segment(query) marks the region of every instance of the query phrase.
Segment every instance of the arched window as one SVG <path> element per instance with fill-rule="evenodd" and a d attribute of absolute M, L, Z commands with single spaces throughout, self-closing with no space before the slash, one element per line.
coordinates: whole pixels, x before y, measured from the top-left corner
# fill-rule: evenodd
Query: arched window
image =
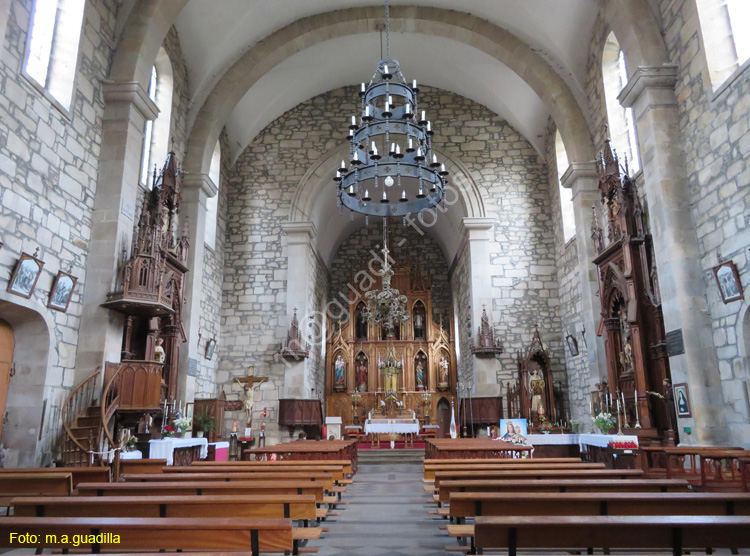
<path fill-rule="evenodd" d="M 557 171 L 561 213 L 562 217 L 562 228 L 564 240 L 566 243 L 575 236 L 576 231 L 573 200 L 572 199 L 573 193 L 572 189 L 563 187 L 561 181 L 562 176 L 567 170 L 569 166 L 569 162 L 561 136 L 558 129 L 556 133 L 555 147 Z"/>
<path fill-rule="evenodd" d="M 701 34 L 712 86 L 715 91 L 750 58 L 750 36 L 747 31 L 750 26 L 750 3 L 746 0 L 696 0 L 699 17 Z"/>
<path fill-rule="evenodd" d="M 74 87 L 85 4 L 85 0 L 35 0 L 31 16 L 28 44 L 24 69 L 27 75 L 46 90 L 50 95 L 66 109 L 70 108 Z"/>
<path fill-rule="evenodd" d="M 155 64 L 152 68 L 149 84 L 148 94 L 156 105 L 159 111 L 155 120 L 146 122 L 144 133 L 144 138 L 140 182 L 149 189 L 153 187 L 152 172 L 153 167 L 163 164 L 169 151 L 169 144 L 173 88 L 173 75 L 171 62 L 164 48 L 160 48 Z"/>
<path fill-rule="evenodd" d="M 602 70 L 610 138 L 621 159 L 627 157 L 631 175 L 640 169 L 640 164 L 634 120 L 632 108 L 625 108 L 621 106 L 617 98 L 629 80 L 624 55 L 614 34 L 611 32 L 605 44 L 602 60 Z"/>
<path fill-rule="evenodd" d="M 221 168 L 221 153 L 220 142 L 217 141 L 212 157 L 209 172 L 209 177 L 216 186 L 218 191 L 215 196 L 207 199 L 206 204 L 205 239 L 205 243 L 214 250 L 216 246 L 217 220 L 218 216 L 218 201 L 220 184 Z"/>

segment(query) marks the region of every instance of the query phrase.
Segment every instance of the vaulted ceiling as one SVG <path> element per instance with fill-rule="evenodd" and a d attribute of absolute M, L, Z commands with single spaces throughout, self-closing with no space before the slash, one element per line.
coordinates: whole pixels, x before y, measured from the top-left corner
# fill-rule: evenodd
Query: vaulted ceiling
<path fill-rule="evenodd" d="M 176 24 L 189 74 L 191 113 L 193 119 L 220 78 L 242 54 L 276 31 L 301 18 L 341 9 L 368 6 L 374 3 L 350 0 L 190 0 L 177 19 Z M 391 34 L 391 56 L 399 60 L 407 79 L 452 91 L 483 104 L 507 120 L 543 154 L 542 137 L 549 111 L 523 78 L 492 57 L 466 43 L 444 37 L 405 32 Z M 326 91 L 346 85 L 354 85 L 369 79 L 380 56 L 381 37 L 373 22 L 359 34 L 335 38 L 304 49 L 275 66 L 246 91 L 226 122 L 232 157 L 236 157 L 266 125 L 297 104 Z M 393 0 L 393 6 L 416 6 L 449 9 L 472 14 L 512 33 L 545 59 L 565 82 L 580 105 L 585 106 L 584 86 L 589 42 L 599 6 L 595 0 Z"/>

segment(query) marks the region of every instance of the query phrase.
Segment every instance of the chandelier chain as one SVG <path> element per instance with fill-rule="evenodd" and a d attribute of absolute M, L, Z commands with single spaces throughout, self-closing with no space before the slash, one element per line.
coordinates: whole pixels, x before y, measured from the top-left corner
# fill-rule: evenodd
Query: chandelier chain
<path fill-rule="evenodd" d="M 386 57 L 390 59 L 390 29 L 389 6 L 389 2 L 390 1 L 386 0 L 385 5 L 386 27 Z"/>

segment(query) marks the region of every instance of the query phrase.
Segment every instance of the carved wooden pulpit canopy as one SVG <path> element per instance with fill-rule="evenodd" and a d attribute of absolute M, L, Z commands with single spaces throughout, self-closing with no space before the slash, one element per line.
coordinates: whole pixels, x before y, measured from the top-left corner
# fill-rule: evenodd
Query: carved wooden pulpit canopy
<path fill-rule="evenodd" d="M 189 245 L 187 220 L 179 218 L 182 198 L 182 177 L 174 152 L 170 152 L 160 173 L 154 175 L 153 188 L 144 194 L 140 215 L 133 236 L 129 252 L 124 241 L 115 290 L 108 294 L 102 306 L 126 315 L 126 319 L 121 356 L 123 369 L 132 367 L 135 360 L 144 364 L 137 368 L 150 369 L 161 367 L 160 392 L 143 392 L 143 408 L 151 408 L 154 400 L 174 400 L 177 396 L 179 350 L 186 337 L 182 324 L 182 312 Z M 133 384 L 141 384 L 137 376 Z M 133 407 L 139 407 L 136 399 Z M 160 402 L 153 407 L 160 407 Z"/>
<path fill-rule="evenodd" d="M 660 295 L 652 239 L 635 180 L 628 175 L 627 162 L 623 168 L 608 138 L 597 162 L 604 226 L 599 223 L 596 207 L 593 207 L 592 234 L 597 255 L 593 262 L 597 267 L 601 308 L 601 316 L 597 334 L 604 337 L 608 378 L 612 395 L 624 400 L 627 425 L 634 426 L 637 420 L 635 408 L 637 391 L 638 417 L 642 428 L 628 431 L 639 434 L 645 443 L 660 441 L 670 445 L 675 440 L 664 405 L 655 398 L 647 395 L 647 390 L 664 394 L 663 381 L 670 378 Z"/>
<path fill-rule="evenodd" d="M 554 386 L 548 350 L 542 341 L 537 327 L 525 355 L 520 350 L 517 354 L 517 359 L 519 388 L 520 416 L 530 420 L 535 425 L 539 423 L 543 417 L 550 421 L 554 421 L 555 407 Z"/>

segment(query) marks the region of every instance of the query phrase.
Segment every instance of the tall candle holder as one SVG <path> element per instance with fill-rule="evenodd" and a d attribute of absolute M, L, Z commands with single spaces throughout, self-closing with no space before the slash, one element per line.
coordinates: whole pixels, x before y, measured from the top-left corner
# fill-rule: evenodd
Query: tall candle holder
<path fill-rule="evenodd" d="M 620 412 L 620 399 L 616 397 L 617 401 L 617 414 L 618 430 L 617 435 L 619 436 L 623 436 L 622 427 L 621 417 Z"/>
<path fill-rule="evenodd" d="M 635 407 L 636 421 L 634 428 L 638 429 L 642 428 L 640 423 L 639 420 L 639 413 L 638 402 L 637 389 L 634 394 Z"/>

